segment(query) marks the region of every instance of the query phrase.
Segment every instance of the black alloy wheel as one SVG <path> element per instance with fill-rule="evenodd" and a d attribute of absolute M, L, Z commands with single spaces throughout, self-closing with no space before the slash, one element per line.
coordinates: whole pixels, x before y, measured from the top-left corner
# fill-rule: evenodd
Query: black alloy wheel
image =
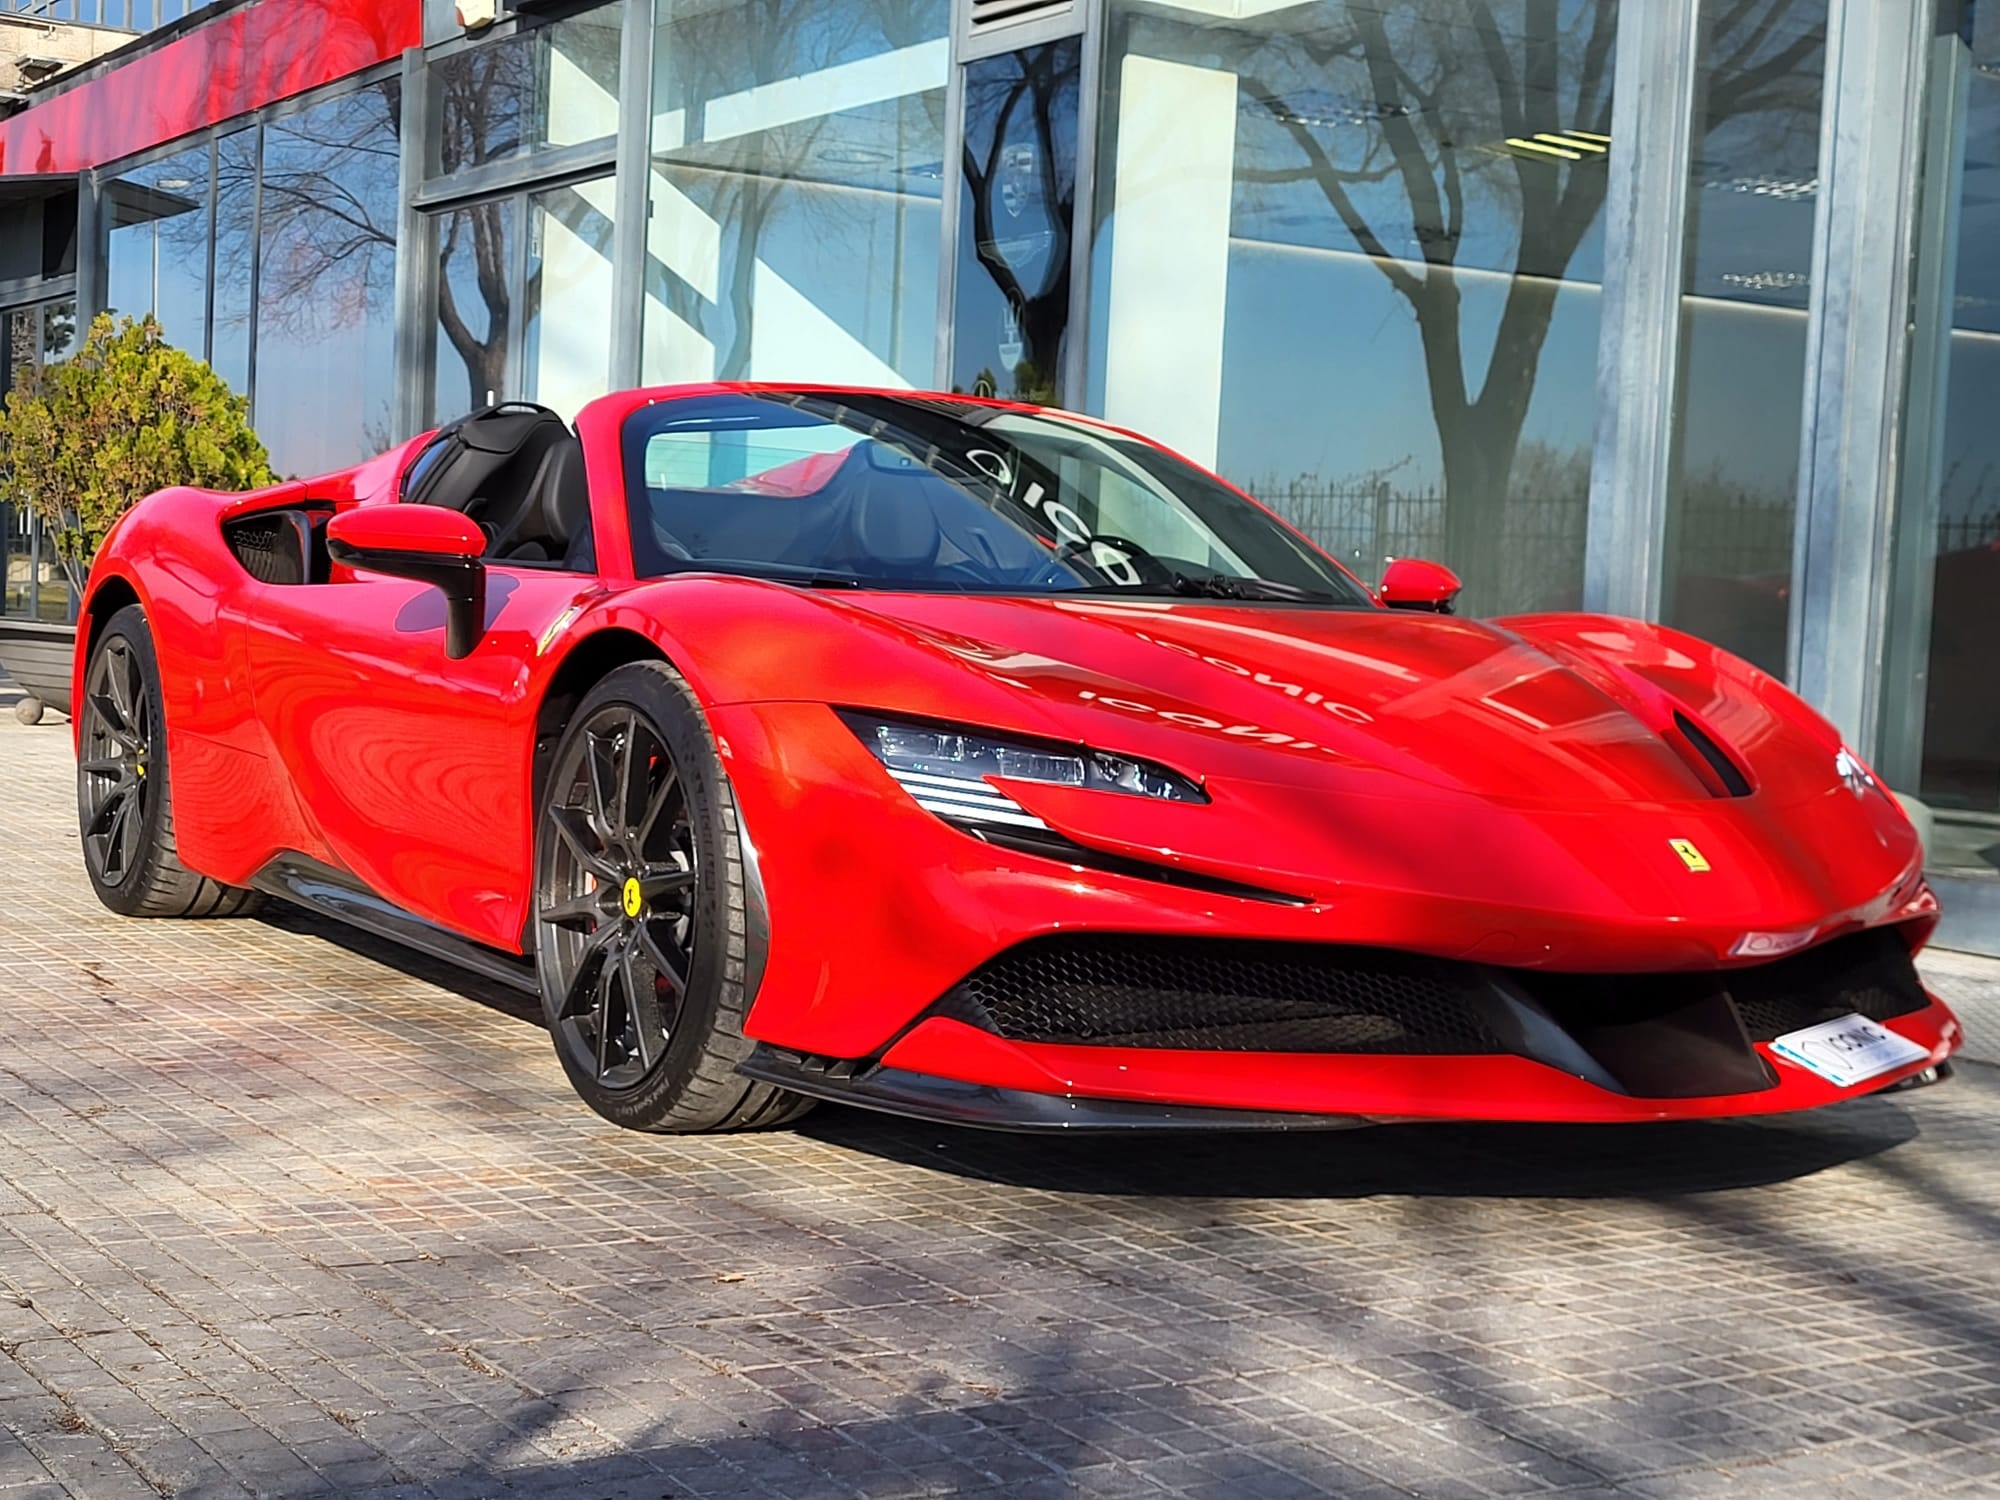
<path fill-rule="evenodd" d="M 662 736 L 633 707 L 613 704 L 600 709 L 582 724 L 571 762 L 560 770 L 544 817 L 555 842 L 540 893 L 538 951 L 547 953 L 561 995 L 554 1018 L 558 1045 L 601 1089 L 625 1091 L 641 1081 L 664 1056 L 679 1021 L 694 967 L 697 938 L 695 915 L 702 873 L 684 785 Z"/>
<path fill-rule="evenodd" d="M 92 879 L 103 888 L 118 889 L 132 879 L 148 851 L 154 787 L 158 785 L 154 752 L 155 720 L 151 693 L 131 639 L 121 634 L 108 635 L 90 664 L 85 683 L 85 705 L 80 728 L 79 801 L 85 856 Z"/>
<path fill-rule="evenodd" d="M 810 1109 L 811 1101 L 736 1073 L 753 1048 L 742 1032 L 752 985 L 753 920 L 735 805 L 704 713 L 684 679 L 664 662 L 644 660 L 611 671 L 578 705 L 554 759 L 537 814 L 534 944 L 544 1009 L 559 1059 L 579 1095 L 603 1117 L 636 1130 L 689 1132 L 783 1124 Z"/>

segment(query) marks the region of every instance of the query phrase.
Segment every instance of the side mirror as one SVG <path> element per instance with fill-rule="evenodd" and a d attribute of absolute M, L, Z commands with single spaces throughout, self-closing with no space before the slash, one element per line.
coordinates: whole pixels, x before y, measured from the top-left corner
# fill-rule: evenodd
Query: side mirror
<path fill-rule="evenodd" d="M 445 651 L 455 661 L 469 655 L 483 632 L 486 600 L 485 538 L 479 527 L 460 512 L 424 504 L 369 505 L 338 514 L 326 525 L 327 551 L 334 562 L 354 569 L 410 579 L 440 588 L 447 602 Z"/>
<path fill-rule="evenodd" d="M 1382 603 L 1390 608 L 1448 614 L 1455 612 L 1453 602 L 1463 586 L 1457 575 L 1442 565 L 1424 560 L 1405 558 L 1392 561 L 1384 573 L 1378 595 Z"/>

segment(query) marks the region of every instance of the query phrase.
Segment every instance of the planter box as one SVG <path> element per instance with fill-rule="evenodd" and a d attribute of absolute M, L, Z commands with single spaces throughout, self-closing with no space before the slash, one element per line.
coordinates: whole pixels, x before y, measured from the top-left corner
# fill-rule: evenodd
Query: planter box
<path fill-rule="evenodd" d="M 71 670 L 75 644 L 75 627 L 26 620 L 0 619 L 0 667 L 34 700 L 67 714 L 71 708 Z"/>

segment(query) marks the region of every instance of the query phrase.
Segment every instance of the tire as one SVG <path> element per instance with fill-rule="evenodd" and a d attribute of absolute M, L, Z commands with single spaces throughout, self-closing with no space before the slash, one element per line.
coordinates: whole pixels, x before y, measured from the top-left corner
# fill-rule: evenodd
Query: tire
<path fill-rule="evenodd" d="M 259 893 L 227 885 L 192 872 L 180 860 L 177 849 L 157 659 L 142 610 L 136 605 L 119 610 L 106 625 L 92 649 L 79 716 L 78 806 L 80 834 L 87 872 L 99 900 L 113 912 L 132 917 L 189 918 L 238 916 L 257 910 L 264 900 Z"/>
<path fill-rule="evenodd" d="M 581 1098 L 603 1118 L 630 1129 L 677 1134 L 784 1125 L 808 1112 L 813 1101 L 736 1073 L 754 1045 L 745 1038 L 747 901 L 737 814 L 705 717 L 684 679 L 663 662 L 641 662 L 614 669 L 583 699 L 563 737 L 536 819 L 535 947 L 546 1021 L 564 1070 Z"/>
<path fill-rule="evenodd" d="M 15 715 L 20 723 L 31 726 L 39 724 L 44 717 L 45 705 L 37 698 L 29 696 L 20 700 L 15 706 Z"/>

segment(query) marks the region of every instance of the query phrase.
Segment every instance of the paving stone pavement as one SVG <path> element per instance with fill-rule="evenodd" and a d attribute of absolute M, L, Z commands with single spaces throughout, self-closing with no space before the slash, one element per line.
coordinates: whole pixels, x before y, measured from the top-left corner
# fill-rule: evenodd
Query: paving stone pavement
<path fill-rule="evenodd" d="M 514 1001 L 296 916 L 222 923 L 125 923 L 95 906 L 75 855 L 67 726 L 22 727 L 0 711 L 0 1028 L 0 1499 L 259 1496 L 910 1497 L 918 1495 L 1312 1497 L 2000 1495 L 2000 1068 L 1972 1062 L 1949 1085 L 1775 1121 L 1632 1128 L 1406 1127 L 1302 1138 L 1155 1142 L 1021 1141 L 822 1109 L 798 1130 L 719 1139 L 646 1138 L 604 1126 L 574 1101 L 539 1029 Z M 2000 964 L 1940 960 L 1955 995 L 2000 1024 Z"/>

